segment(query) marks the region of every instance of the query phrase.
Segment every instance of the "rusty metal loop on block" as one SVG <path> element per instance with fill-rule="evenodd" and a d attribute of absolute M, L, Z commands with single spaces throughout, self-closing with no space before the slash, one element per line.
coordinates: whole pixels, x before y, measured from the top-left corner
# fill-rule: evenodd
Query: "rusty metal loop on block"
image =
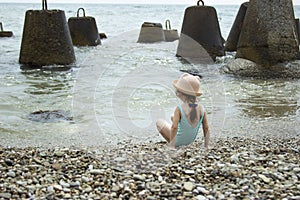
<path fill-rule="evenodd" d="M 199 6 L 199 3 L 202 2 L 202 6 L 204 6 L 204 4 L 203 0 L 199 0 L 197 3 L 197 6 Z"/>
<path fill-rule="evenodd" d="M 170 20 L 166 20 L 165 24 L 166 28 L 166 30 L 171 30 Z"/>
<path fill-rule="evenodd" d="M 77 12 L 77 17 L 79 17 L 79 11 L 82 10 L 83 12 L 83 17 L 85 17 L 85 12 L 84 8 L 79 8 Z"/>
<path fill-rule="evenodd" d="M 1 21 L 0 24 L 0 32 L 3 32 L 3 26 Z"/>
<path fill-rule="evenodd" d="M 42 0 L 42 8 L 43 10 L 47 10 L 47 0 Z"/>

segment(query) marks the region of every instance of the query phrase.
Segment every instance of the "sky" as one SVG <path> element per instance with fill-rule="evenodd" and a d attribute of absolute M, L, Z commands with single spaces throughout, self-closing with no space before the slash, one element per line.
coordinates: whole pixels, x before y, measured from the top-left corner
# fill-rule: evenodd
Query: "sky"
<path fill-rule="evenodd" d="M 180 4 L 193 5 L 198 1 L 194 0 L 48 0 L 47 3 L 98 3 L 106 3 L 127 4 L 134 3 L 149 4 Z M 248 0 L 204 0 L 205 5 L 221 5 L 234 4 L 239 5 L 247 1 Z M 41 0 L 0 0 L 0 2 L 10 2 L 27 3 L 25 2 L 32 3 L 41 3 Z M 293 0 L 293 4 L 296 5 L 300 5 L 300 0 Z"/>

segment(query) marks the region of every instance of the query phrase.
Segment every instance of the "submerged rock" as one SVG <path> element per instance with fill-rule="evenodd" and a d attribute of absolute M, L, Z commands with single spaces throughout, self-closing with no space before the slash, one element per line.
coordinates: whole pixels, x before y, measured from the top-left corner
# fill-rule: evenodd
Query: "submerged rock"
<path fill-rule="evenodd" d="M 222 73 L 233 74 L 239 76 L 246 77 L 267 78 L 296 78 L 296 79 L 300 78 L 300 61 L 297 61 L 289 63 L 279 63 L 275 65 L 273 65 L 269 67 L 264 67 L 253 62 L 252 61 L 240 58 L 239 58 L 227 63 L 220 68 L 220 72 Z"/>
<path fill-rule="evenodd" d="M 69 121 L 73 120 L 73 116 L 72 118 L 70 111 L 58 110 L 49 111 L 51 110 L 44 111 L 40 110 L 29 114 L 28 119 L 29 117 L 29 121 L 30 120 L 38 122 L 51 123 L 62 121 Z"/>

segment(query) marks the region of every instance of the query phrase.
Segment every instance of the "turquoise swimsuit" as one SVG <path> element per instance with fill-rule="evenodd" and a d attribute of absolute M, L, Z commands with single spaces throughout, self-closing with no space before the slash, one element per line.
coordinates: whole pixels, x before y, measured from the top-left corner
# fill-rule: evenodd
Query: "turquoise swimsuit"
<path fill-rule="evenodd" d="M 194 128 L 190 125 L 186 116 L 183 110 L 181 105 L 178 105 L 179 110 L 180 108 L 181 115 L 181 119 L 178 124 L 178 130 L 176 135 L 176 139 L 175 146 L 178 146 L 187 145 L 191 143 L 195 140 L 198 133 L 198 131 L 202 123 L 204 115 L 204 108 L 202 105 L 202 115 L 196 127 Z"/>

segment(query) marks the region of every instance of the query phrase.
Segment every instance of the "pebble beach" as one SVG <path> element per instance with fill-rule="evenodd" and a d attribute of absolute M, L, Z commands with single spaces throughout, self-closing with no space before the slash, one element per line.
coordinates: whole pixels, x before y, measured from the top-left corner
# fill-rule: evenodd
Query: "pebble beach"
<path fill-rule="evenodd" d="M 255 138 L 237 137 L 212 139 L 210 150 L 205 150 L 201 141 L 197 141 L 188 146 L 172 150 L 163 142 L 136 144 L 128 142 L 119 144 L 110 148 L 102 147 L 94 148 L 64 148 L 60 147 L 54 148 L 29 147 L 21 148 L 0 146 L 0 199 L 149 199 L 196 199 L 200 200 L 211 199 L 273 199 L 300 200 L 300 140 L 298 136 L 276 137 L 275 135 Z"/>

